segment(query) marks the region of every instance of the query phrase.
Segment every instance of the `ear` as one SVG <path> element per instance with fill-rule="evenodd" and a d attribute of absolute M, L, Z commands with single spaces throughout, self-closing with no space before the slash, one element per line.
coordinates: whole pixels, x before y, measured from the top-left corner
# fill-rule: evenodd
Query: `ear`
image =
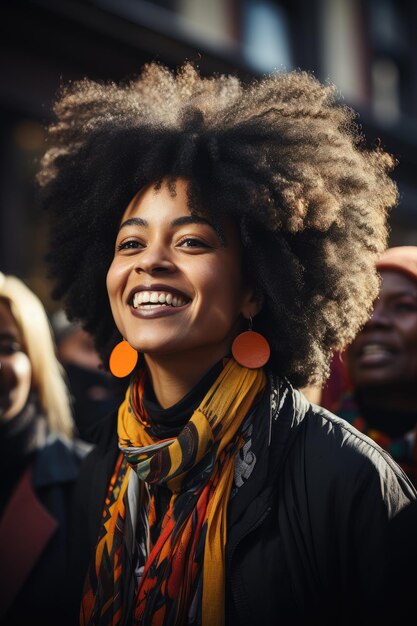
<path fill-rule="evenodd" d="M 264 297 L 262 293 L 252 287 L 248 287 L 245 291 L 242 304 L 241 312 L 242 316 L 246 319 L 253 318 L 262 310 L 264 302 Z"/>

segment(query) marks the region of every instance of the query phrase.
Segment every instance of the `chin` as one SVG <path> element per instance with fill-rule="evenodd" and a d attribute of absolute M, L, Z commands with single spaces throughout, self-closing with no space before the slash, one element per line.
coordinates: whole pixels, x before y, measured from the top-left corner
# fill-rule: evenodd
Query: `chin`
<path fill-rule="evenodd" d="M 137 350 L 146 356 L 153 357 L 157 357 L 170 356 L 178 354 L 182 352 L 184 348 L 183 346 L 180 347 L 177 342 L 173 343 L 167 342 L 162 343 L 160 342 L 150 343 L 148 341 L 145 343 L 138 344 Z"/>
<path fill-rule="evenodd" d="M 391 376 L 371 376 L 363 377 L 359 380 L 353 383 L 354 389 L 360 390 L 373 389 L 381 389 L 381 391 L 390 388 L 401 385 L 401 379 L 400 381 L 397 374 L 395 377 Z"/>

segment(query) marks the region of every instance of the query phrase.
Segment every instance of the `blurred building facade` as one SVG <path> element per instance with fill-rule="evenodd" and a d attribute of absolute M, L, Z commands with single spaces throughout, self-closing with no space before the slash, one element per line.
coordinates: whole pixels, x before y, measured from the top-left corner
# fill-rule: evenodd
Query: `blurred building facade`
<path fill-rule="evenodd" d="M 363 131 L 371 145 L 380 139 L 381 145 L 396 156 L 399 162 L 395 175 L 401 194 L 400 205 L 391 215 L 391 244 L 417 244 L 417 41 L 414 35 L 417 23 L 417 4 L 401 0 L 34 0 L 16 0 L 2 5 L 0 14 L 0 270 L 25 278 L 38 294 L 47 299 L 48 292 L 43 261 L 46 243 L 45 223 L 38 205 L 34 177 L 37 159 L 44 147 L 44 126 L 48 123 L 51 103 L 60 85 L 86 76 L 102 80 L 117 80 L 136 74 L 145 61 L 157 60 L 173 68 L 187 59 L 195 62 L 203 73 L 237 73 L 244 80 L 267 73 L 299 68 L 314 72 L 321 81 L 333 81 L 341 92 L 341 99 L 358 110 Z"/>

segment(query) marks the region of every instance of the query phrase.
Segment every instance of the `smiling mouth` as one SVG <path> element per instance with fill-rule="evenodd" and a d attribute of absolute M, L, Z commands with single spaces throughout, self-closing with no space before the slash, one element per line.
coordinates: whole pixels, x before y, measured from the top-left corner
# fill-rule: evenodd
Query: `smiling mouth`
<path fill-rule="evenodd" d="M 186 305 L 190 300 L 182 295 L 164 291 L 140 291 L 133 294 L 132 305 L 134 309 L 141 309 L 150 310 L 163 307 L 170 308 L 178 308 Z"/>
<path fill-rule="evenodd" d="M 377 367 L 385 365 L 392 360 L 394 354 L 392 350 L 385 345 L 377 343 L 368 343 L 361 348 L 357 356 L 358 362 L 365 367 Z"/>
<path fill-rule="evenodd" d="M 385 346 L 380 344 L 372 343 L 363 346 L 360 352 L 360 356 L 389 356 L 393 353 Z"/>

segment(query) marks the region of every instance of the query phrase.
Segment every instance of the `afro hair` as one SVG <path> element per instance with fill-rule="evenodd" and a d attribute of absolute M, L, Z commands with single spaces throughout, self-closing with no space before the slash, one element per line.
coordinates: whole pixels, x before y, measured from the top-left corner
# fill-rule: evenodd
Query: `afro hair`
<path fill-rule="evenodd" d="M 79 320 L 94 337 L 103 355 L 118 339 L 106 291 L 106 274 L 113 258 L 116 233 L 126 207 L 138 190 L 149 184 L 160 185 L 163 179 L 170 181 L 173 195 L 177 177 L 187 178 L 189 210 L 206 213 L 219 228 L 225 218 L 232 218 L 240 229 L 246 274 L 263 296 L 264 305 L 255 322 L 255 329 L 266 335 L 271 347 L 271 369 L 297 386 L 325 379 L 332 351 L 347 345 L 367 318 L 380 286 L 374 263 L 387 244 L 386 212 L 397 200 L 397 189 L 388 174 L 395 162 L 380 149 L 367 150 L 350 109 L 338 102 L 335 87 L 321 84 L 311 75 L 298 71 L 273 75 L 245 86 L 232 76 L 201 77 L 195 67 L 188 63 L 174 72 L 154 63 L 146 65 L 138 78 L 120 85 L 83 80 L 62 89 L 54 108 L 56 118 L 49 130 L 49 145 L 38 174 L 44 205 L 51 217 L 50 269 L 55 285 L 53 296 L 63 299 L 69 318 Z"/>

